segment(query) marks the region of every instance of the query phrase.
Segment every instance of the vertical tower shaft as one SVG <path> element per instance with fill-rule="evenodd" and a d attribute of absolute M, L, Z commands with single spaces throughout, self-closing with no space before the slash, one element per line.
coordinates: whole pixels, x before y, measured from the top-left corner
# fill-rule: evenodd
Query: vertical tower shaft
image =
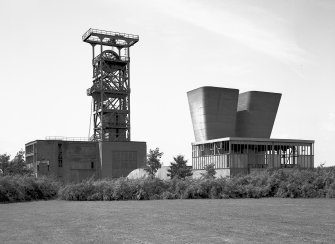
<path fill-rule="evenodd" d="M 138 36 L 134 35 L 108 31 L 104 31 L 95 29 L 89 29 L 82 37 L 83 41 L 91 44 L 93 56 L 92 60 L 93 70 L 93 84 L 91 88 L 87 89 L 87 95 L 93 97 L 93 133 L 92 140 L 101 141 L 130 141 L 130 72 L 129 68 L 130 64 L 129 48 L 139 40 Z M 96 46 L 98 46 L 98 53 L 96 53 Z"/>

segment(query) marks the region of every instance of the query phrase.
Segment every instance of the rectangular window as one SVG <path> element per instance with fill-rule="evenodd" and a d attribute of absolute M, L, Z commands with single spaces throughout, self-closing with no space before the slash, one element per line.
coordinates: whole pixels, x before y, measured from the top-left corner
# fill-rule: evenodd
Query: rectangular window
<path fill-rule="evenodd" d="M 91 169 L 94 169 L 94 162 L 91 162 Z"/>
<path fill-rule="evenodd" d="M 62 161 L 63 157 L 62 150 L 62 144 L 58 144 L 58 166 L 61 167 L 62 167 Z"/>

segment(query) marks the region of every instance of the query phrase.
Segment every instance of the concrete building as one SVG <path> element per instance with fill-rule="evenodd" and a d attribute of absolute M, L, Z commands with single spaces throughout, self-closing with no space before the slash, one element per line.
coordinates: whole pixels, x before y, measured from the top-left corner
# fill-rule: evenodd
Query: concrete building
<path fill-rule="evenodd" d="M 26 144 L 26 160 L 29 165 L 34 168 L 37 176 L 46 175 L 52 175 L 65 182 L 78 182 L 89 177 L 104 178 L 114 178 L 126 176 L 133 170 L 144 166 L 146 162 L 146 142 L 131 141 L 130 126 L 130 59 L 129 55 L 130 47 L 139 41 L 139 37 L 135 35 L 116 32 L 93 29 L 89 29 L 82 37 L 83 41 L 90 44 L 92 48 L 92 58 L 93 74 L 92 85 L 87 91 L 87 95 L 92 97 L 93 134 L 88 138 L 48 138 L 45 140 L 36 140 Z"/>
<path fill-rule="evenodd" d="M 217 176 L 230 176 L 240 174 L 246 174 L 256 170 L 262 170 L 268 168 L 291 168 L 295 167 L 306 168 L 314 168 L 314 140 L 284 139 L 270 139 L 271 134 L 281 97 L 280 93 L 274 93 L 254 91 L 238 94 L 238 89 L 232 89 L 212 87 L 201 87 L 187 93 L 195 138 L 196 142 L 192 143 L 192 166 L 195 173 L 199 175 L 204 169 L 206 165 L 213 163 L 217 172 Z"/>
<path fill-rule="evenodd" d="M 101 178 L 112 178 L 125 177 L 134 169 L 143 167 L 146 162 L 146 142 L 106 142 L 84 141 L 80 141 L 76 138 L 50 138 L 45 140 L 37 140 L 30 142 L 25 145 L 26 151 L 26 162 L 34 168 L 36 176 L 52 176 L 64 182 L 79 182 L 90 177 Z"/>

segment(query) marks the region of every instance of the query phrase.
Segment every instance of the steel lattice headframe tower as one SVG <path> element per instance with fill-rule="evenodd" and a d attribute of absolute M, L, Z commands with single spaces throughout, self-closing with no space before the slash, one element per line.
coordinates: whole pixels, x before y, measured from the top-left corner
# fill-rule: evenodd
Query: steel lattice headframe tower
<path fill-rule="evenodd" d="M 93 97 L 93 135 L 91 139 L 97 141 L 130 141 L 130 63 L 129 50 L 131 46 L 138 42 L 139 36 L 135 35 L 121 33 L 94 29 L 89 29 L 82 37 L 83 41 L 91 44 L 93 56 L 92 60 L 93 70 L 93 84 L 91 88 L 87 89 L 87 95 Z M 100 48 L 97 55 L 95 52 L 95 47 L 97 44 Z"/>

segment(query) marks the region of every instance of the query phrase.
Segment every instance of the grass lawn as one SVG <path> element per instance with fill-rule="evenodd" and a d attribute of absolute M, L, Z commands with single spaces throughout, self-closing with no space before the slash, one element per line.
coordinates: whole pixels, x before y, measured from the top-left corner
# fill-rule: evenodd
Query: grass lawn
<path fill-rule="evenodd" d="M 73 202 L 56 200 L 6 204 L 0 204 L 0 243 L 262 243 L 335 243 L 335 199 L 292 199 L 270 198 L 268 199 L 235 199 L 213 200 L 172 200 L 138 201 L 90 202 Z"/>

